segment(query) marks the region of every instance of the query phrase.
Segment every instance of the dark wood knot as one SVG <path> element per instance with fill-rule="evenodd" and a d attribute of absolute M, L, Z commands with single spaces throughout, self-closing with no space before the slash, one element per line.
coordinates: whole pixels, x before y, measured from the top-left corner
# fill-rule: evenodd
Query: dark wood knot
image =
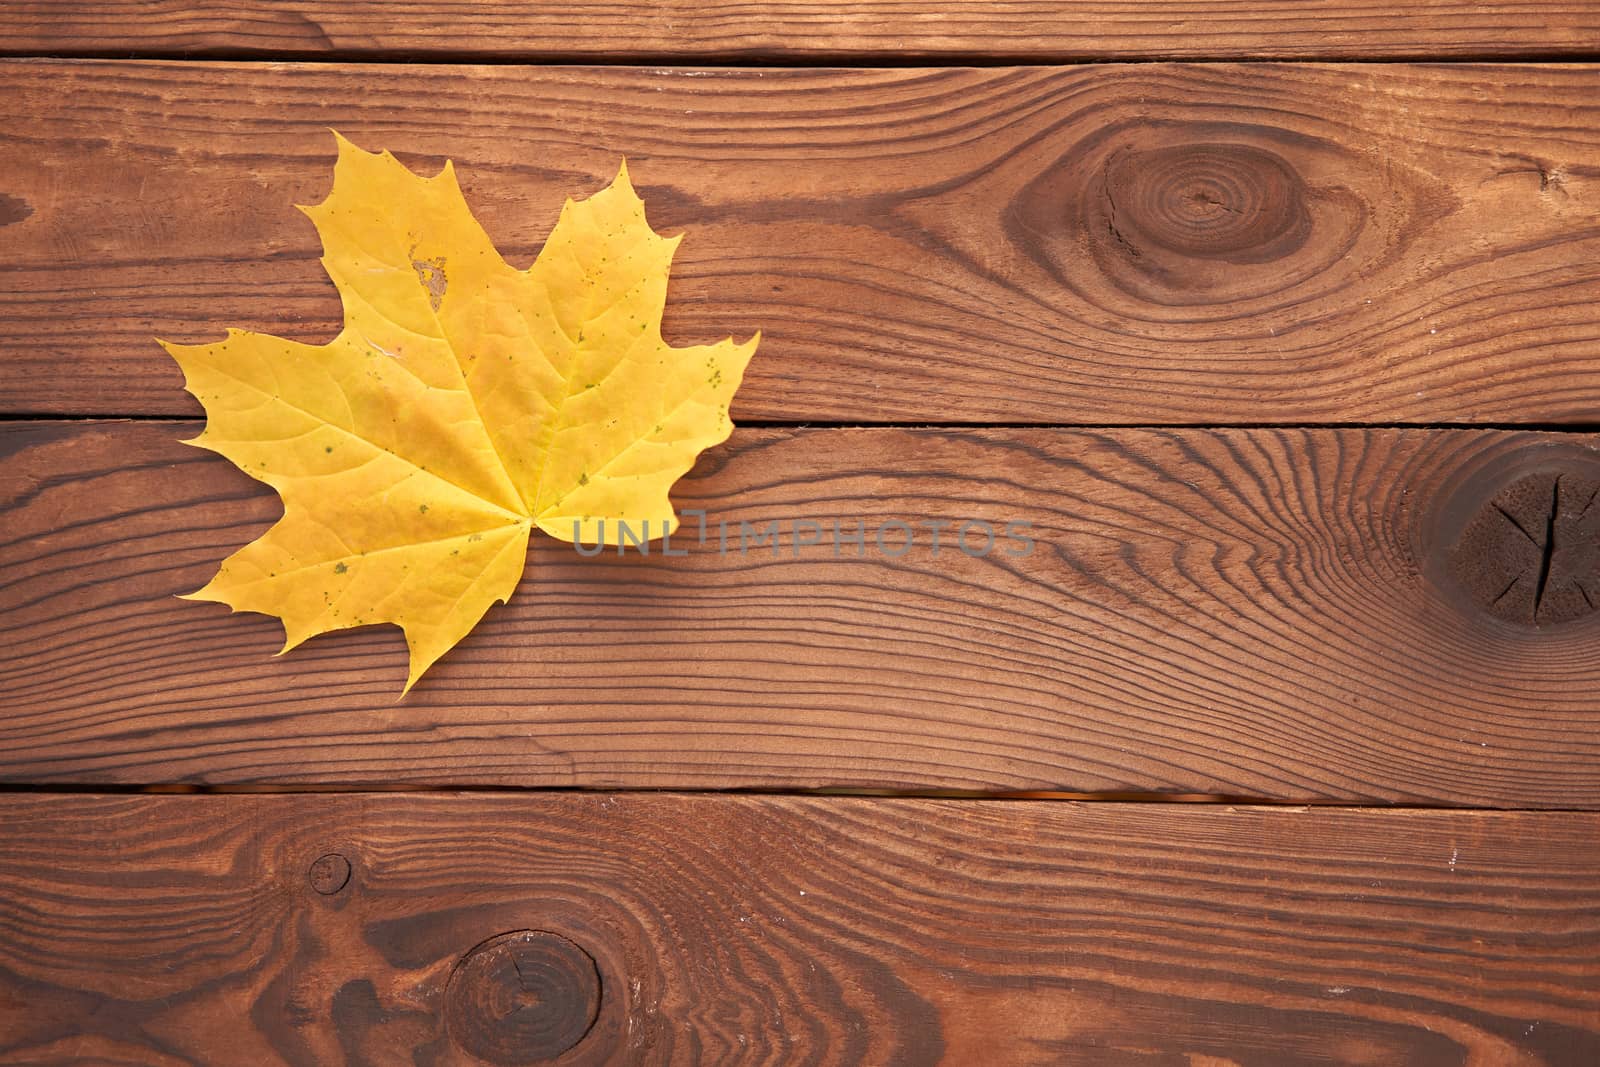
<path fill-rule="evenodd" d="M 445 1023 L 451 1039 L 465 1051 L 488 1063 L 503 1065 L 536 1063 L 555 1059 L 579 1043 L 593 1026 L 600 1008 L 601 980 L 594 959 L 578 945 L 563 936 L 543 931 L 525 930 L 500 935 L 474 948 L 460 961 L 449 979 L 445 996 Z"/>
<path fill-rule="evenodd" d="M 1319 299 L 1346 286 L 1352 278 L 1383 270 L 1403 242 L 1396 228 L 1415 214 L 1412 202 L 1428 192 L 1420 182 L 1406 181 L 1399 189 L 1367 159 L 1343 145 L 1268 125 L 1195 121 L 1154 122 L 1141 114 L 1087 130 L 1063 144 L 1055 163 L 1018 191 L 1007 211 L 1007 234 L 1025 254 L 1097 304 L 1202 336 L 1214 333 L 1212 325 L 1261 311 L 1240 305 L 1264 300 L 1279 308 Z M 1212 308 L 1199 317 L 1184 309 Z"/>
<path fill-rule="evenodd" d="M 33 213 L 33 207 L 21 198 L 7 194 L 0 194 L 0 227 L 7 226 L 18 223 L 30 217 Z"/>
<path fill-rule="evenodd" d="M 1247 144 L 1190 143 L 1126 148 L 1110 156 L 1104 169 L 1105 222 L 1117 242 L 1132 256 L 1164 255 L 1239 263 L 1262 263 L 1289 257 L 1304 245 L 1312 229 L 1304 185 L 1294 168 L 1279 154 Z"/>
<path fill-rule="evenodd" d="M 318 893 L 324 895 L 335 895 L 345 888 L 351 878 L 352 868 L 346 857 L 337 853 L 328 853 L 314 861 L 308 871 L 308 879 L 313 889 Z"/>
<path fill-rule="evenodd" d="M 1479 606 L 1497 617 L 1518 623 L 1537 626 L 1563 622 L 1592 614 L 1600 600 L 1600 470 L 1564 468 L 1538 470 L 1522 474 L 1493 491 L 1469 516 L 1446 557 L 1453 577 Z"/>

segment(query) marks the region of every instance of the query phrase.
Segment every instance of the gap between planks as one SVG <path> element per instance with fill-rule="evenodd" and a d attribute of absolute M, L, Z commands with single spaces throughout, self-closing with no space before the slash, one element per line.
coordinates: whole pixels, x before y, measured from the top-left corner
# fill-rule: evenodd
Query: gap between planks
<path fill-rule="evenodd" d="M 1520 421 L 1468 422 L 1275 422 L 1271 421 L 1237 422 L 1214 421 L 1171 423 L 1129 422 L 1061 422 L 993 421 L 971 422 L 918 420 L 786 421 L 755 419 L 738 419 L 735 428 L 746 430 L 805 430 L 809 431 L 894 429 L 909 430 L 954 430 L 1163 431 L 1172 430 L 1309 431 L 1363 430 L 1518 431 L 1534 433 L 1582 435 L 1600 432 L 1600 422 L 1583 421 L 1561 422 Z M 0 423 L 56 423 L 67 424 L 112 423 L 139 423 L 197 428 L 204 423 L 186 415 L 76 412 L 0 412 Z"/>
<path fill-rule="evenodd" d="M 1027 67 L 1053 69 L 1115 65 L 1182 63 L 1191 66 L 1308 63 L 1326 66 L 1399 64 L 1529 66 L 1554 64 L 1585 65 L 1600 63 L 1600 51 L 1585 50 L 1518 53 L 1489 50 L 1440 56 L 1425 50 L 1393 54 L 1310 53 L 1290 56 L 1186 55 L 1180 52 L 1145 55 L 1032 55 L 1028 53 L 877 55 L 843 53 L 798 57 L 769 52 L 737 57 L 667 52 L 604 55 L 552 54 L 437 53 L 396 51 L 371 53 L 280 50 L 255 51 L 220 49 L 170 50 L 106 49 L 75 51 L 0 51 L 0 61 L 42 61 L 214 63 L 223 62 L 245 66 L 290 63 L 305 65 L 526 67 L 550 70 L 596 68 L 674 68 L 688 70 L 856 70 L 977 69 Z"/>
<path fill-rule="evenodd" d="M 1313 810 L 1418 813 L 1422 812 L 1595 814 L 1595 808 L 1562 807 L 1470 806 L 1408 802 L 1390 804 L 1317 798 L 1278 798 L 1250 795 L 1196 794 L 1120 791 L 1096 792 L 929 789 L 809 789 L 788 787 L 670 788 L 601 788 L 564 786 L 444 785 L 368 782 L 304 784 L 214 785 L 177 782 L 140 784 L 0 782 L 0 797 L 37 795 L 90 796 L 234 796 L 396 794 L 426 796 L 468 795 L 530 797 L 548 794 L 708 797 L 763 797 L 819 800 L 838 799 L 869 801 L 925 800 L 982 803 L 1045 803 L 1155 805 L 1195 808 L 1261 809 L 1282 812 L 1308 812 Z"/>

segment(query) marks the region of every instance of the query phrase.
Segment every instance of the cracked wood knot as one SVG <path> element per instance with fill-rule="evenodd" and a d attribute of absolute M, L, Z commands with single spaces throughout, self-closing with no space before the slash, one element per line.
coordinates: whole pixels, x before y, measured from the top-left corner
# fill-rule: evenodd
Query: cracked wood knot
<path fill-rule="evenodd" d="M 446 1028 L 452 1040 L 468 1053 L 491 1064 L 527 1064 L 554 1060 L 579 1043 L 593 1027 L 600 1008 L 601 980 L 595 961 L 585 950 L 565 937 L 544 931 L 524 930 L 501 934 L 468 951 L 452 973 L 447 986 L 444 1007 Z"/>
<path fill-rule="evenodd" d="M 1540 627 L 1593 614 L 1600 598 L 1600 472 L 1545 469 L 1526 473 L 1498 489 L 1469 518 L 1447 556 L 1452 574 L 1479 606 L 1497 617 Z"/>

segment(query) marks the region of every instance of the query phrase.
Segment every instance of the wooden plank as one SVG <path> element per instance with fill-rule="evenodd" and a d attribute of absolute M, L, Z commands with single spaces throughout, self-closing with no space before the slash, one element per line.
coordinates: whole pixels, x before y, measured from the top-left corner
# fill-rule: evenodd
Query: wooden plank
<path fill-rule="evenodd" d="M 1600 438 L 1465 430 L 755 430 L 711 452 L 674 493 L 677 506 L 709 513 L 708 544 L 680 535 L 673 555 L 580 558 L 571 546 L 537 537 L 522 587 L 400 702 L 406 652 L 398 630 L 373 626 L 319 637 L 283 658 L 277 620 L 173 598 L 202 585 L 221 560 L 277 517 L 276 497 L 215 456 L 177 444 L 195 425 L 9 423 L 0 468 L 0 776 L 16 783 L 391 783 L 609 787 L 1062 790 L 1572 808 L 1600 808 L 1600 614 L 1553 622 L 1600 600 L 1592 500 Z M 1552 486 L 1519 497 L 1500 486 L 1555 470 L 1568 479 L 1548 561 L 1540 555 Z M 998 536 L 988 556 L 963 554 L 955 533 L 965 520 L 988 521 Z M 741 522 L 754 534 L 780 521 L 778 548 L 739 547 Z M 1003 533 L 1020 519 L 1035 543 L 1026 556 Z M 795 520 L 815 520 L 822 544 L 797 543 Z M 1462 571 L 1447 550 L 1460 539 L 1478 556 Z M 843 535 L 865 530 L 865 554 L 831 532 L 836 519 Z M 917 524 L 910 550 L 892 519 Z M 929 524 L 948 521 L 937 557 Z"/>
<path fill-rule="evenodd" d="M 0 284 L 0 411 L 19 413 L 195 414 L 176 368 L 151 338 L 200 341 L 236 325 L 314 341 L 332 336 L 340 314 L 308 221 L 290 205 L 318 201 L 329 188 L 333 127 L 429 171 L 454 155 L 470 202 L 513 262 L 532 260 L 563 198 L 599 189 L 625 155 L 661 229 L 686 230 L 665 331 L 677 344 L 766 332 L 734 415 L 764 422 L 1250 423 L 1593 421 L 1600 376 L 1600 66 L 1104 65 L 1073 69 L 685 70 L 285 64 L 13 62 L 0 64 L 0 215 L 5 251 Z"/>
<path fill-rule="evenodd" d="M 1041 61 L 1117 58 L 1260 58 L 1464 57 L 1592 54 L 1600 31 L 1600 10 L 1591 0 L 1500 0 L 1490 3 L 1424 0 L 1393 7 L 1346 0 L 1287 0 L 1249 5 L 1197 5 L 1176 0 L 1024 0 L 982 6 L 957 0 L 882 0 L 866 5 L 835 0 L 765 0 L 756 4 L 681 0 L 572 0 L 559 4 L 530 4 L 513 0 L 478 0 L 422 4 L 375 0 L 257 0 L 199 3 L 189 0 L 11 0 L 0 12 L 0 53 L 84 54 L 177 53 L 280 55 L 647 59 L 666 55 L 739 60 L 855 60 L 1004 57 Z"/>
<path fill-rule="evenodd" d="M 1600 1060 L 1600 823 L 1596 814 L 1248 809 L 1202 806 L 635 795 L 345 795 L 171 797 L 4 796 L 0 842 L 0 1054 L 8 1063 L 527 1064 L 569 1047 L 568 1064 L 1351 1064 L 1579 1066 Z"/>

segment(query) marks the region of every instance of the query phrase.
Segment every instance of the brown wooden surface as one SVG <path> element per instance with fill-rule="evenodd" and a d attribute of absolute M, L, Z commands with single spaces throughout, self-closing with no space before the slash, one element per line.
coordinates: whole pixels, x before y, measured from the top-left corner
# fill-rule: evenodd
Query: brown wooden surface
<path fill-rule="evenodd" d="M 7 796 L 0 805 L 0 1056 L 7 1064 L 481 1064 L 460 1050 L 494 1048 L 499 1033 L 571 1034 L 587 1013 L 581 999 L 537 994 L 598 985 L 598 1011 L 565 1064 L 899 1064 L 1004 1067 L 1023 1064 L 1350 1065 L 1577 1067 L 1600 1060 L 1600 817 L 1592 814 L 1250 809 L 1200 806 L 619 795 L 391 796 Z M 519 929 L 538 932 L 526 972 L 456 963 L 476 946 Z M 311 873 L 330 854 L 351 867 L 342 888 Z M 507 1021 L 460 1006 L 502 1004 Z"/>
<path fill-rule="evenodd" d="M 1600 32 L 1600 10 L 1592 0 L 1501 0 L 1491 3 L 1427 0 L 1391 6 L 1343 0 L 1276 0 L 1266 3 L 1193 4 L 1177 0 L 1016 0 L 998 5 L 959 0 L 771 0 L 737 3 L 726 0 L 570 0 L 560 3 L 528 3 L 521 0 L 448 0 L 425 4 L 376 0 L 77 0 L 9 0 L 0 11 L 0 52 L 58 54 L 151 52 L 373 56 L 473 56 L 632 59 L 672 56 L 749 60 L 889 59 L 992 56 L 1061 60 L 1115 57 L 1332 57 L 1593 55 Z"/>
<path fill-rule="evenodd" d="M 1440 427 L 1441 423 L 1600 426 L 1600 64 L 1600 25 L 1600 2 L 1191 4 L 1183 0 L 764 0 L 760 3 L 19 0 L 1 5 L 0 231 L 0 784 L 65 790 L 0 793 L 0 1063 L 60 1067 L 828 1065 L 1182 1067 L 1591 1067 L 1600 1062 L 1600 809 L 1600 715 L 1600 435 Z M 532 260 L 564 199 L 601 188 L 625 155 L 659 230 L 685 232 L 664 329 L 676 344 L 765 331 L 734 416 L 748 426 L 706 457 L 673 497 L 730 523 L 802 520 L 1029 520 L 1034 553 L 970 558 L 922 527 L 908 555 L 837 559 L 826 544 L 723 556 L 680 535 L 684 558 L 587 558 L 540 538 L 519 591 L 401 701 L 404 643 L 390 627 L 326 635 L 281 658 L 278 622 L 177 599 L 277 516 L 273 495 L 214 456 L 181 446 L 199 412 L 153 337 L 202 342 L 233 326 L 326 340 L 340 313 L 300 204 L 326 194 L 334 153 L 328 126 L 429 172 L 454 156 L 471 206 L 513 263 Z M 656 789 L 959 792 L 963 800 L 655 793 Z M 1148 62 L 1012 68 L 1090 60 L 1466 60 L 1503 64 Z"/>
<path fill-rule="evenodd" d="M 734 410 L 742 420 L 875 422 L 1192 423 L 1595 421 L 1600 381 L 1600 70 L 1592 66 L 1132 65 L 1067 69 L 723 70 L 19 61 L 0 64 L 0 397 L 0 412 L 194 414 L 176 367 L 151 338 L 200 342 L 236 325 L 318 342 L 334 333 L 339 303 L 318 262 L 312 225 L 290 205 L 319 201 L 330 184 L 334 127 L 429 171 L 454 155 L 471 205 L 513 262 L 532 260 L 563 198 L 599 189 L 625 154 L 659 228 L 686 232 L 665 329 L 678 344 L 764 330 L 765 340 Z"/>
<path fill-rule="evenodd" d="M 378 626 L 320 637 L 283 657 L 277 620 L 179 599 L 278 515 L 276 497 L 217 457 L 179 444 L 195 423 L 15 423 L 0 427 L 0 777 L 19 782 L 136 783 L 157 781 L 490 784 L 607 787 L 820 787 L 1195 792 L 1283 799 L 1384 800 L 1536 807 L 1600 807 L 1600 614 L 1539 628 L 1482 610 L 1443 552 L 1474 514 L 1487 514 L 1528 550 L 1489 552 L 1474 564 L 1512 597 L 1580 610 L 1600 596 L 1594 555 L 1550 557 L 1494 510 L 1501 481 L 1526 465 L 1561 463 L 1576 486 L 1596 474 L 1595 437 L 1467 430 L 741 430 L 679 485 L 674 501 L 734 525 L 800 518 L 845 520 L 1030 520 L 1037 547 L 1027 557 L 962 555 L 948 527 L 937 559 L 925 525 L 904 557 L 833 558 L 830 545 L 729 552 L 680 538 L 686 557 L 579 558 L 570 546 L 538 537 L 522 587 L 400 702 L 406 652 L 398 630 Z M 1564 505 L 1556 540 L 1599 514 L 1577 498 Z M 1530 502 L 1542 531 L 1549 484 Z"/>

